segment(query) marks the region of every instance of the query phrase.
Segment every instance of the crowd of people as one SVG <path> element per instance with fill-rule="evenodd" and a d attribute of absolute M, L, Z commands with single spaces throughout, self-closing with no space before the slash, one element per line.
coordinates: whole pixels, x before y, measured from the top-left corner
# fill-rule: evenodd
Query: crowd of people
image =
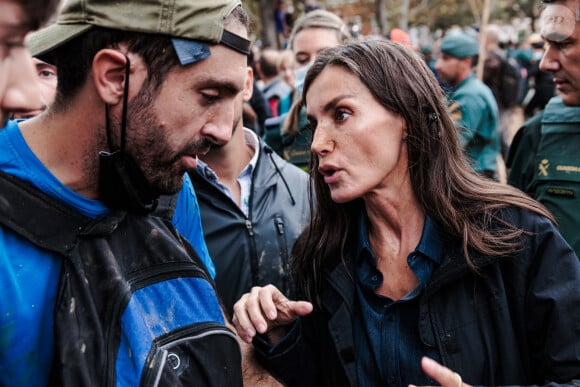
<path fill-rule="evenodd" d="M 116 3 L 105 0 L 0 0 L 0 285 L 0 386 L 190 386 L 368 386 L 577 385 L 580 381 L 580 225 L 578 148 L 580 144 L 580 10 L 575 0 L 542 0 L 542 31 L 529 37 L 529 50 L 510 51 L 502 45 L 497 26 L 489 25 L 477 36 L 449 31 L 435 46 L 419 46 L 400 28 L 381 38 L 353 35 L 340 17 L 313 2 L 288 30 L 283 21 L 284 1 L 277 1 L 277 46 L 260 48 L 251 43 L 250 16 L 240 0 L 190 1 L 132 0 Z M 516 110 L 525 111 L 526 121 L 514 136 L 511 118 Z M 508 176 L 501 178 L 504 160 Z"/>

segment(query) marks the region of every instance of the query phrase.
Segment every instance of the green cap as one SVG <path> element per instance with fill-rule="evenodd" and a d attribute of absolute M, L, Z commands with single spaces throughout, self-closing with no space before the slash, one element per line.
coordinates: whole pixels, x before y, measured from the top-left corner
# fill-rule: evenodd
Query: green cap
<path fill-rule="evenodd" d="M 421 53 L 425 55 L 428 55 L 433 53 L 433 46 L 430 44 L 423 44 L 425 45 L 421 45 L 420 48 Z"/>
<path fill-rule="evenodd" d="M 464 34 L 453 34 L 445 37 L 441 43 L 440 47 L 440 51 L 445 54 L 451 56 L 462 59 L 463 58 L 476 56 L 479 52 L 479 45 L 477 41 L 472 37 Z"/>
<path fill-rule="evenodd" d="M 31 35 L 27 43 L 33 56 L 37 56 L 49 52 L 94 27 L 98 27 L 142 33 L 160 34 L 172 37 L 173 45 L 182 65 L 193 63 L 210 55 L 208 44 L 223 44 L 246 55 L 250 52 L 250 41 L 224 29 L 225 20 L 237 6 L 241 6 L 241 0 L 66 0 L 56 23 Z"/>

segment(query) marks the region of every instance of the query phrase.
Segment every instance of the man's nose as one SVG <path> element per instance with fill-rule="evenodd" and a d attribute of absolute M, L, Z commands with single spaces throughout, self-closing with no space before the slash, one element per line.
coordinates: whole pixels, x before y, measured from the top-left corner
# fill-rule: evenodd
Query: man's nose
<path fill-rule="evenodd" d="M 14 112 L 27 111 L 41 109 L 44 104 L 41 96 L 39 83 L 31 57 L 27 50 L 23 46 L 18 48 L 13 48 L 11 55 L 4 60 L 4 65 L 6 69 L 6 87 L 0 101 L 2 110 L 6 112 Z"/>
<path fill-rule="evenodd" d="M 234 120 L 234 108 L 235 106 L 232 99 L 232 101 L 225 102 L 218 108 L 211 112 L 208 121 L 204 127 L 203 132 L 204 135 L 211 137 L 218 143 L 223 144 L 229 142 L 232 135 Z"/>
<path fill-rule="evenodd" d="M 557 50 L 553 47 L 551 45 L 547 44 L 539 64 L 540 71 L 551 72 L 556 72 L 559 68 L 558 55 Z"/>

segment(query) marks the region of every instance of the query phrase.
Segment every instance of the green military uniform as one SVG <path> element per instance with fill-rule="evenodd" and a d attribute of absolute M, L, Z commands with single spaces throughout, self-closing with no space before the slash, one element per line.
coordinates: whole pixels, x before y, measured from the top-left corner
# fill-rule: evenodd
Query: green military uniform
<path fill-rule="evenodd" d="M 490 177 L 497 177 L 497 159 L 500 152 L 499 110 L 491 89 L 472 74 L 466 78 L 453 88 L 449 97 L 451 116 L 459 130 L 461 145 L 465 153 L 472 161 L 474 170 Z M 479 51 L 479 44 L 473 37 L 463 34 L 453 34 L 445 37 L 442 42 L 440 48 L 441 53 L 460 59 L 477 56 Z"/>
<path fill-rule="evenodd" d="M 510 169 L 508 177 L 508 183 L 522 190 L 537 199 L 550 209 L 558 221 L 561 233 L 574 249 L 576 254 L 580 256 L 580 107 L 572 107 L 564 105 L 560 97 L 553 97 L 546 106 L 544 110 L 526 122 L 514 137 L 506 165 Z"/>
<path fill-rule="evenodd" d="M 304 106 L 299 109 L 299 115 L 297 121 L 298 131 L 294 134 L 282 133 L 281 129 L 288 115 L 293 113 L 292 109 L 287 113 L 283 114 L 279 117 L 267 119 L 265 123 L 265 127 L 263 139 L 272 149 L 289 162 L 308 172 L 311 155 L 311 149 L 312 133 L 309 127 Z M 301 68 L 296 71 L 296 95 L 302 94 L 303 81 L 310 64 Z"/>
<path fill-rule="evenodd" d="M 282 133 L 281 129 L 287 116 L 287 113 L 275 118 L 270 118 L 266 120 L 264 134 L 262 138 L 274 151 L 286 160 L 304 170 L 308 172 L 311 155 L 311 149 L 312 133 L 308 126 L 308 122 L 306 118 L 306 111 L 303 106 L 300 110 L 298 123 L 299 131 L 295 134 Z"/>
<path fill-rule="evenodd" d="M 499 115 L 497 104 L 490 89 L 483 83 L 476 79 L 474 75 L 470 75 L 451 91 L 450 100 L 450 113 L 459 130 L 461 145 L 467 155 L 473 162 L 473 169 L 489 176 L 496 176 L 497 170 L 497 160 L 500 150 Z"/>

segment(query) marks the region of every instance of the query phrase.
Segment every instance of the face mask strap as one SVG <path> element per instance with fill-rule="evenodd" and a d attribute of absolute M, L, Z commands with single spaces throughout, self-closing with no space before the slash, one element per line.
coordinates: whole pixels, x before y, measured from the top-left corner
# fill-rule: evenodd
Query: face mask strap
<path fill-rule="evenodd" d="M 120 149 L 115 150 L 112 142 L 109 115 L 109 106 L 106 104 L 106 122 L 107 140 L 111 152 L 100 152 L 99 159 L 100 198 L 109 208 L 125 210 L 132 213 L 144 215 L 156 210 L 158 194 L 150 187 L 140 167 L 132 157 L 125 152 L 127 118 L 129 89 L 130 59 L 126 56 L 124 95 L 122 109 L 120 141 Z"/>
<path fill-rule="evenodd" d="M 124 96 L 122 109 L 121 134 L 121 142 L 120 147 L 121 151 L 125 151 L 126 133 L 126 127 L 128 104 L 129 89 L 130 67 L 130 59 L 125 55 L 126 60 L 125 69 L 125 73 Z"/>

